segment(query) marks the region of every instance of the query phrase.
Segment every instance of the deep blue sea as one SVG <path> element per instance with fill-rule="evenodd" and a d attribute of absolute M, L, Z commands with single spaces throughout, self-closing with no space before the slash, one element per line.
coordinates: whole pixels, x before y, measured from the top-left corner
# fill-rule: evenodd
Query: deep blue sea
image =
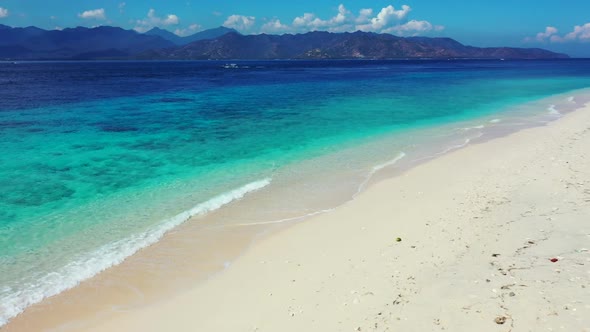
<path fill-rule="evenodd" d="M 462 146 L 485 135 L 543 123 L 559 117 L 561 113 L 580 107 L 590 85 L 590 59 L 543 61 L 309 61 L 184 62 L 0 62 L 0 326 L 28 306 L 77 284 L 160 239 L 164 233 L 196 215 L 203 215 L 248 195 L 276 192 L 273 218 L 293 218 L 338 204 L 363 190 L 371 176 L 383 169 L 434 156 Z"/>

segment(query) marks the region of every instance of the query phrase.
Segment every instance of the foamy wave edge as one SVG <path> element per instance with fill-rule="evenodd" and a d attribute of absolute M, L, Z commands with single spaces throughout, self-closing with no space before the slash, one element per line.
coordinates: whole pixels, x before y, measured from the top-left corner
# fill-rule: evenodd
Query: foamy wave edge
<path fill-rule="evenodd" d="M 268 186 L 271 182 L 270 177 L 262 180 L 255 181 L 233 190 L 214 197 L 209 200 L 199 204 L 192 208 L 162 222 L 158 227 L 103 246 L 92 253 L 80 257 L 59 270 L 48 274 L 35 285 L 29 285 L 26 289 L 10 294 L 6 297 L 0 299 L 0 327 L 4 326 L 11 319 L 24 311 L 27 307 L 40 302 L 44 299 L 58 294 L 73 287 L 107 269 L 122 263 L 126 259 L 139 251 L 159 241 L 166 233 L 195 216 L 202 215 L 218 209 L 234 201 L 239 200 L 248 194 Z"/>
<path fill-rule="evenodd" d="M 333 211 L 337 208 L 337 206 L 330 208 L 324 209 L 298 216 L 276 220 L 258 222 L 238 224 L 232 225 L 235 227 L 242 227 L 255 226 L 275 224 L 279 224 L 287 222 L 298 221 Z M 365 188 L 368 183 L 376 173 L 384 169 L 394 165 L 402 159 L 406 157 L 406 152 L 400 152 L 397 156 L 390 160 L 381 164 L 375 166 L 371 168 L 364 181 L 358 186 L 357 191 L 351 198 L 351 200 L 355 199 Z"/>
<path fill-rule="evenodd" d="M 548 114 L 555 115 L 561 115 L 561 113 L 556 109 L 556 105 L 553 104 L 551 105 L 547 108 L 547 111 L 550 113 Z"/>
<path fill-rule="evenodd" d="M 353 196 L 353 198 L 356 198 L 365 188 L 368 183 L 376 173 L 388 167 L 395 165 L 397 162 L 406 157 L 406 153 L 404 152 L 400 152 L 397 156 L 390 160 L 381 164 L 374 166 L 369 172 L 366 178 L 359 186 L 356 193 Z"/>

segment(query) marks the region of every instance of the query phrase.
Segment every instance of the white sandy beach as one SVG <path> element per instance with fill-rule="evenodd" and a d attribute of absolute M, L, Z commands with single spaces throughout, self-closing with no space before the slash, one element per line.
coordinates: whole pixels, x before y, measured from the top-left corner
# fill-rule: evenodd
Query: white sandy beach
<path fill-rule="evenodd" d="M 378 183 L 344 206 L 296 225 L 258 242 L 225 271 L 176 297 L 156 302 L 139 309 L 117 313 L 88 329 L 92 331 L 464 331 L 590 331 L 590 167 L 590 107 L 586 107 L 546 126 L 524 130 L 511 135 L 467 147 L 418 166 L 397 177 Z M 7 330 L 18 330 L 9 324 Z"/>
<path fill-rule="evenodd" d="M 118 317 L 92 329 L 98 331 L 476 331 L 590 331 L 590 165 L 590 106 L 544 127 L 528 129 L 506 137 L 467 147 L 412 169 L 402 176 L 379 183 L 353 201 L 332 212 L 307 221 L 258 243 L 225 272 L 179 296 Z"/>

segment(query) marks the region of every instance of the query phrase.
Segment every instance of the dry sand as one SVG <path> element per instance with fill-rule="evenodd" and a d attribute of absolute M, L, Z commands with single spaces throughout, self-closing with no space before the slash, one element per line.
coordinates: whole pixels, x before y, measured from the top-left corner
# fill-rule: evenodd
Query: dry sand
<path fill-rule="evenodd" d="M 378 183 L 353 201 L 334 211 L 307 221 L 258 243 L 225 272 L 179 296 L 124 315 L 96 327 L 93 331 L 454 331 L 590 331 L 590 171 L 590 106 L 543 127 L 528 129 L 508 136 L 468 147 L 419 166 L 398 177 Z"/>
<path fill-rule="evenodd" d="M 96 331 L 443 331 L 590 331 L 590 176 L 590 106 L 543 127 L 528 129 L 451 153 L 411 169 L 401 176 L 378 183 L 352 201 L 333 211 L 311 219 L 258 242 L 224 272 L 175 297 L 118 315 L 89 329 Z"/>

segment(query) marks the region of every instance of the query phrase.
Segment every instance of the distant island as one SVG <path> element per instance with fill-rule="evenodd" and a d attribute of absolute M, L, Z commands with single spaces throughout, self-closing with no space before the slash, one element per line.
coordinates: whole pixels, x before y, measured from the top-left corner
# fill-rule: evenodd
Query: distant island
<path fill-rule="evenodd" d="M 488 47 L 483 48 L 464 45 L 450 38 L 406 37 L 357 31 L 352 33 L 334 33 L 317 31 L 301 34 L 267 35 L 242 35 L 235 30 L 223 27 L 203 31 L 190 36 L 180 37 L 166 30 L 155 28 L 143 34 L 136 31 L 107 26 L 92 28 L 79 27 L 60 30 L 46 30 L 35 27 L 15 28 L 0 24 L 0 60 L 18 60 L 227 60 L 314 59 L 391 59 L 444 58 L 463 59 L 467 58 L 486 59 L 549 59 L 568 58 L 567 55 L 536 48 Z"/>

